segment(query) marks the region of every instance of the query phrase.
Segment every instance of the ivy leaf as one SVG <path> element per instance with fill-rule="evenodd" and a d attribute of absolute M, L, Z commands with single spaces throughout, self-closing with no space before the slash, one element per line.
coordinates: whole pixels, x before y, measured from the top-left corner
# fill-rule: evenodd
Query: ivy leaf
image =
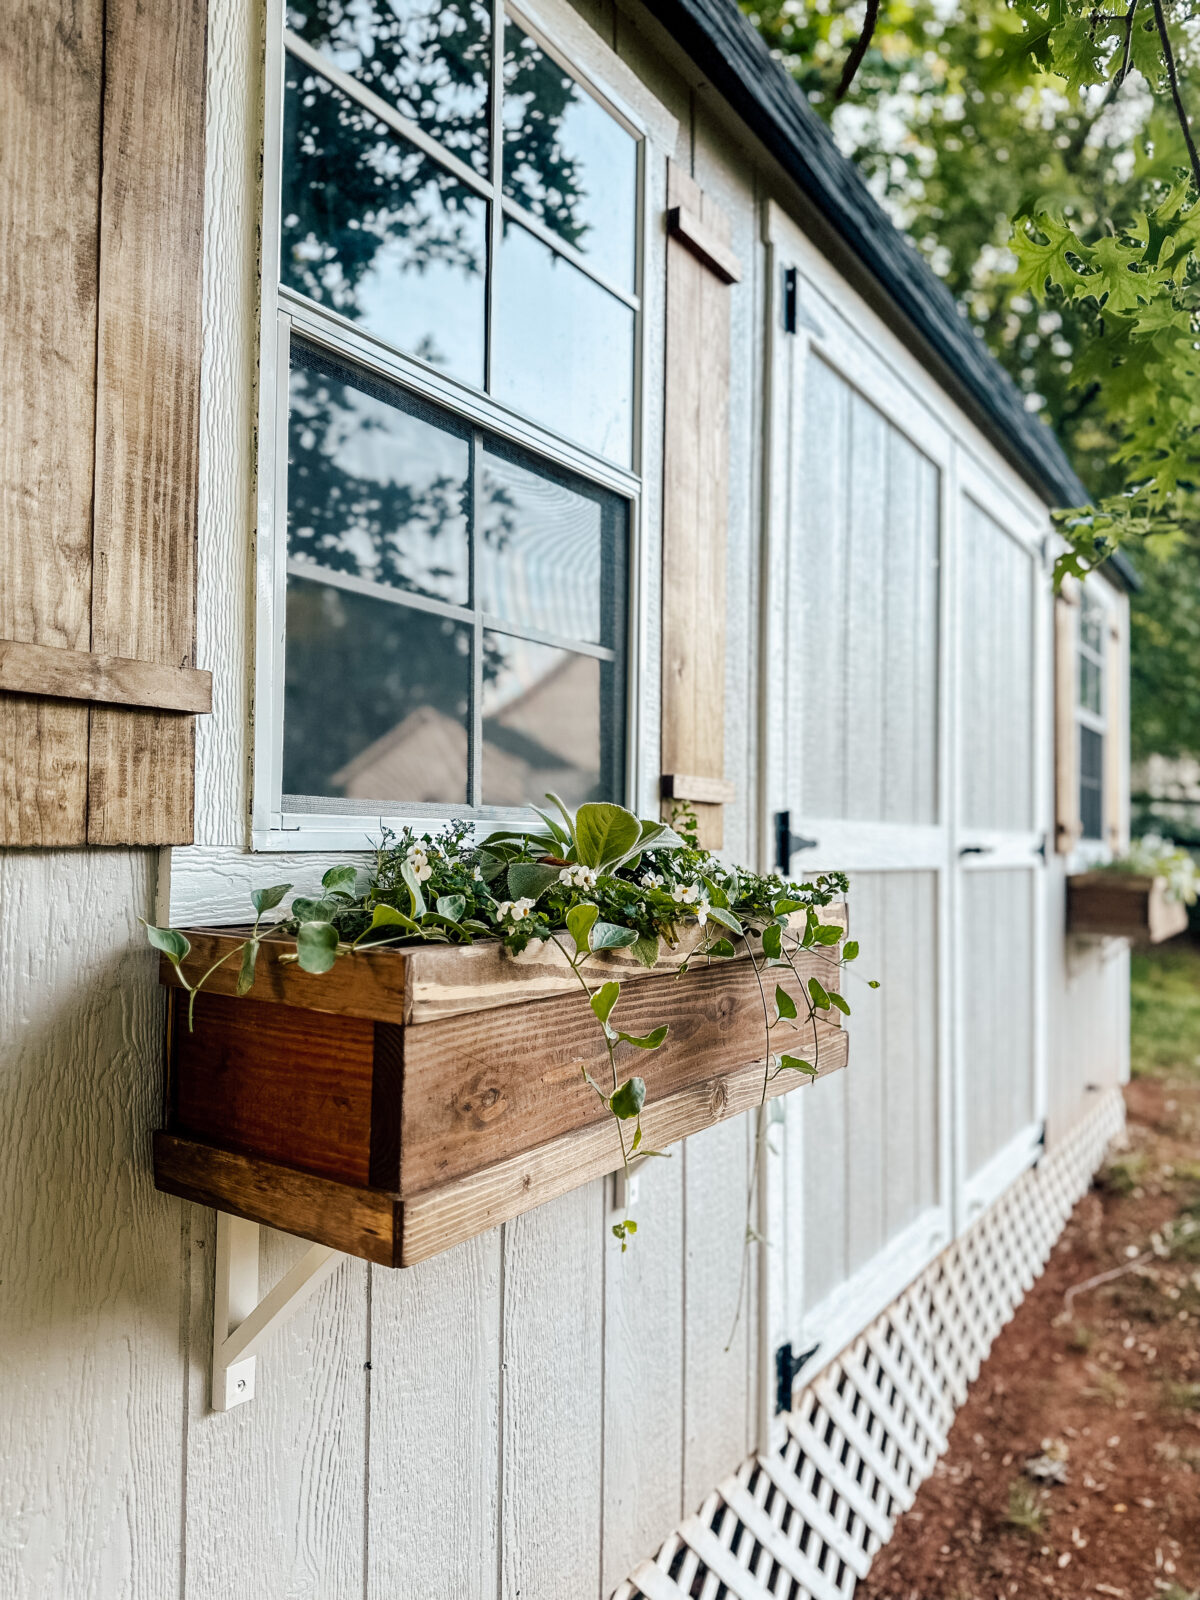
<path fill-rule="evenodd" d="M 868 980 L 868 987 L 872 989 L 878 989 L 880 986 L 880 980 Z"/>
<path fill-rule="evenodd" d="M 739 936 L 743 935 L 744 930 L 742 924 L 734 914 L 722 907 L 710 905 L 708 914 L 710 919 L 727 928 Z"/>
<path fill-rule="evenodd" d="M 850 1016 L 850 1007 L 844 998 L 840 993 L 832 992 L 829 995 L 829 1001 L 831 1005 L 837 1009 L 844 1015 Z"/>
<path fill-rule="evenodd" d="M 774 902 L 773 911 L 778 916 L 785 916 L 805 908 L 805 903 L 794 899 L 783 898 Z"/>
<path fill-rule="evenodd" d="M 620 994 L 620 984 L 614 980 L 609 980 L 590 996 L 590 1005 L 597 1019 L 606 1027 L 610 1016 Z"/>
<path fill-rule="evenodd" d="M 409 892 L 411 913 L 414 918 L 420 918 L 425 914 L 427 907 L 419 882 L 410 863 L 406 859 L 401 866 L 401 876 Z"/>
<path fill-rule="evenodd" d="M 817 978 L 813 977 L 808 980 L 808 990 L 814 1004 L 819 1009 L 828 1009 L 830 1004 L 830 997 Z"/>
<path fill-rule="evenodd" d="M 436 910 L 439 915 L 456 924 L 460 922 L 465 912 L 467 903 L 466 899 L 462 894 L 440 895 L 436 902 Z"/>
<path fill-rule="evenodd" d="M 818 1070 L 811 1062 L 789 1055 L 785 1054 L 780 1057 L 780 1069 L 797 1071 L 814 1079 L 818 1074 Z"/>
<path fill-rule="evenodd" d="M 777 984 L 775 992 L 775 1001 L 778 1017 L 785 1019 L 795 1019 L 797 1015 L 797 1009 L 795 1001 L 781 985 Z"/>
<path fill-rule="evenodd" d="M 582 955 L 590 949 L 589 934 L 598 916 L 598 908 L 593 904 L 587 902 L 574 905 L 566 914 L 566 925 L 574 941 L 577 955 Z"/>
<path fill-rule="evenodd" d="M 580 806 L 575 817 L 575 842 L 577 859 L 583 864 L 596 869 L 615 866 L 638 848 L 642 833 L 641 823 L 635 815 L 623 807 L 610 803 L 591 802 Z"/>
<path fill-rule="evenodd" d="M 842 952 L 842 959 L 847 962 L 856 959 L 859 953 L 859 942 L 855 940 L 849 940 L 844 944 Z"/>
<path fill-rule="evenodd" d="M 763 929 L 762 942 L 764 954 L 770 959 L 777 960 L 781 958 L 782 944 L 782 929 L 779 923 L 771 922 Z"/>
<path fill-rule="evenodd" d="M 642 966 L 650 969 L 656 964 L 659 954 L 659 939 L 657 935 L 650 935 L 637 938 L 631 947 L 632 953 Z"/>
<path fill-rule="evenodd" d="M 621 1120 L 633 1120 L 640 1115 L 645 1099 L 646 1090 L 644 1080 L 636 1076 L 632 1076 L 624 1081 L 613 1093 L 609 1101 L 610 1110 Z"/>
<path fill-rule="evenodd" d="M 251 898 L 255 912 L 260 916 L 264 913 L 278 906 L 293 886 L 288 883 L 264 889 L 252 891 Z"/>
<path fill-rule="evenodd" d="M 618 1032 L 618 1039 L 640 1049 L 647 1050 L 657 1049 L 663 1042 L 667 1036 L 670 1026 L 665 1024 L 654 1029 L 651 1033 L 640 1037 Z"/>
<path fill-rule="evenodd" d="M 636 943 L 639 937 L 636 930 L 619 926 L 605 921 L 596 921 L 591 932 L 591 950 L 596 951 L 604 949 L 628 947 Z"/>
<path fill-rule="evenodd" d="M 412 919 L 389 904 L 383 903 L 377 903 L 373 910 L 371 928 L 394 926 L 399 926 L 416 931 L 419 927 Z"/>
<path fill-rule="evenodd" d="M 329 868 L 322 878 L 322 887 L 331 893 L 339 892 L 354 896 L 359 871 L 352 865 L 342 865 Z"/>
<path fill-rule="evenodd" d="M 160 951 L 177 967 L 187 957 L 191 950 L 190 941 L 177 930 L 146 924 L 147 938 L 152 947 Z"/>
<path fill-rule="evenodd" d="M 510 898 L 515 899 L 528 898 L 536 901 L 552 883 L 557 882 L 561 868 L 540 863 L 514 863 L 508 868 L 507 880 Z"/>
<path fill-rule="evenodd" d="M 711 956 L 723 958 L 731 958 L 736 954 L 735 947 L 731 941 L 723 938 L 710 946 L 707 953 Z"/>
<path fill-rule="evenodd" d="M 337 931 L 330 922 L 310 921 L 301 924 L 297 937 L 297 958 L 302 970 L 317 974 L 326 972 L 334 965 L 338 943 Z"/>
<path fill-rule="evenodd" d="M 296 920 L 301 923 L 310 922 L 327 922 L 340 907 L 338 902 L 322 897 L 317 899 L 297 896 L 293 901 L 291 911 Z"/>
<path fill-rule="evenodd" d="M 814 931 L 814 939 L 819 945 L 826 946 L 838 943 L 842 936 L 842 928 L 836 924 L 818 924 Z"/>
<path fill-rule="evenodd" d="M 236 987 L 236 995 L 241 998 L 250 991 L 254 982 L 259 943 L 258 939 L 248 939 L 243 946 L 242 960 Z"/>
<path fill-rule="evenodd" d="M 641 1145 L 643 1136 L 640 1122 L 635 1131 L 631 1146 L 631 1153 L 636 1153 Z"/>

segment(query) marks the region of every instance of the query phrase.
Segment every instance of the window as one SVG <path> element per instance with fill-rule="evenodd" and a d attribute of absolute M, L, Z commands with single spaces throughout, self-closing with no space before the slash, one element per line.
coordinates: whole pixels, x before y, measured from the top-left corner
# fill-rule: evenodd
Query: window
<path fill-rule="evenodd" d="M 1079 750 L 1079 811 L 1083 839 L 1100 840 L 1104 838 L 1105 708 L 1105 661 L 1108 613 L 1085 589 L 1080 592 L 1076 719 L 1078 726 Z"/>
<path fill-rule="evenodd" d="M 256 825 L 293 830 L 338 818 L 510 812 L 552 787 L 570 801 L 625 797 L 627 594 L 638 499 L 634 422 L 640 306 L 642 139 L 626 119 L 574 74 L 524 20 L 473 0 L 307 0 L 287 6 L 283 32 L 274 391 L 274 493 L 268 513 L 264 701 L 274 707 L 256 803 Z"/>

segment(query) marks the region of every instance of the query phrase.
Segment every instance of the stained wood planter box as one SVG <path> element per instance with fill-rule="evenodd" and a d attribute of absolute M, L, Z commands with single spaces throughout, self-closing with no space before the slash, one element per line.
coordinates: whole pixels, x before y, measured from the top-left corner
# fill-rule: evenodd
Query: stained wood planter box
<path fill-rule="evenodd" d="M 1140 943 L 1156 944 L 1176 936 L 1188 927 L 1187 907 L 1168 896 L 1164 878 L 1128 873 L 1098 871 L 1071 876 L 1067 880 L 1069 932 L 1089 935 L 1127 937 Z"/>
<path fill-rule="evenodd" d="M 187 999 L 164 960 L 161 980 L 171 988 L 165 1128 L 154 1136 L 154 1172 L 159 1189 L 391 1266 L 410 1265 L 620 1167 L 622 1158 L 612 1120 L 581 1074 L 609 1082 L 603 1038 L 580 987 L 560 953 L 536 944 L 516 959 L 496 943 L 383 950 L 340 959 L 331 972 L 316 977 L 278 959 L 294 942 L 264 943 L 250 995 L 236 999 L 237 958 L 220 968 L 196 999 L 194 1032 L 187 1029 Z M 622 951 L 593 958 L 584 969 L 592 988 L 611 975 L 624 983 L 613 1022 L 634 1035 L 668 1022 L 668 1040 L 653 1053 L 618 1046 L 620 1075 L 640 1074 L 647 1084 L 644 1143 L 657 1150 L 758 1103 L 763 1089 L 764 1007 L 749 958 L 696 963 L 681 977 L 682 950 L 646 971 Z M 187 930 L 193 948 L 185 969 L 193 980 L 242 937 L 231 930 Z M 817 1062 L 821 1076 L 847 1064 L 847 1040 L 836 1011 L 818 1025 Z M 799 975 L 836 989 L 839 970 L 826 951 L 797 959 Z M 814 1059 L 813 1029 L 773 1031 L 772 1050 Z M 799 985 L 786 967 L 762 974 L 769 997 L 777 980 L 799 1000 Z M 772 1098 L 811 1081 L 790 1071 L 768 1085 Z M 845 927 L 844 906 L 821 913 Z"/>

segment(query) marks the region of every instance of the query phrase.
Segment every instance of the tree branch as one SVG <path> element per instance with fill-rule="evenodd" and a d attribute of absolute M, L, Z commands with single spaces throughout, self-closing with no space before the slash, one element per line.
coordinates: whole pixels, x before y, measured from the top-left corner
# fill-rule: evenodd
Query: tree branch
<path fill-rule="evenodd" d="M 1186 110 L 1183 103 L 1175 60 L 1164 10 L 1162 0 L 1152 0 L 1155 18 L 1162 46 L 1165 64 L 1175 110 L 1188 152 L 1193 180 L 1196 190 L 1200 195 L 1200 155 L 1197 151 Z"/>
<path fill-rule="evenodd" d="M 842 76 L 835 94 L 835 100 L 840 102 L 849 90 L 870 45 L 879 18 L 880 0 L 867 0 L 863 28 L 845 64 Z"/>

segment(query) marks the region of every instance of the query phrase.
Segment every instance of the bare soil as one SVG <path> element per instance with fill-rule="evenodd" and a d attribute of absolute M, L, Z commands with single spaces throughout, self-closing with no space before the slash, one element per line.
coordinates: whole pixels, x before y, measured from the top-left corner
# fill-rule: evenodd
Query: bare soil
<path fill-rule="evenodd" d="M 1111 1153 L 1093 1188 L 1078 1205 L 1043 1275 L 998 1339 L 951 1431 L 948 1451 L 856 1591 L 856 1600 L 1002 1600 L 1046 1595 L 1072 1600 L 1200 1600 L 1200 1083 L 1144 1078 L 1126 1090 L 1129 1125 L 1127 1146 Z"/>

